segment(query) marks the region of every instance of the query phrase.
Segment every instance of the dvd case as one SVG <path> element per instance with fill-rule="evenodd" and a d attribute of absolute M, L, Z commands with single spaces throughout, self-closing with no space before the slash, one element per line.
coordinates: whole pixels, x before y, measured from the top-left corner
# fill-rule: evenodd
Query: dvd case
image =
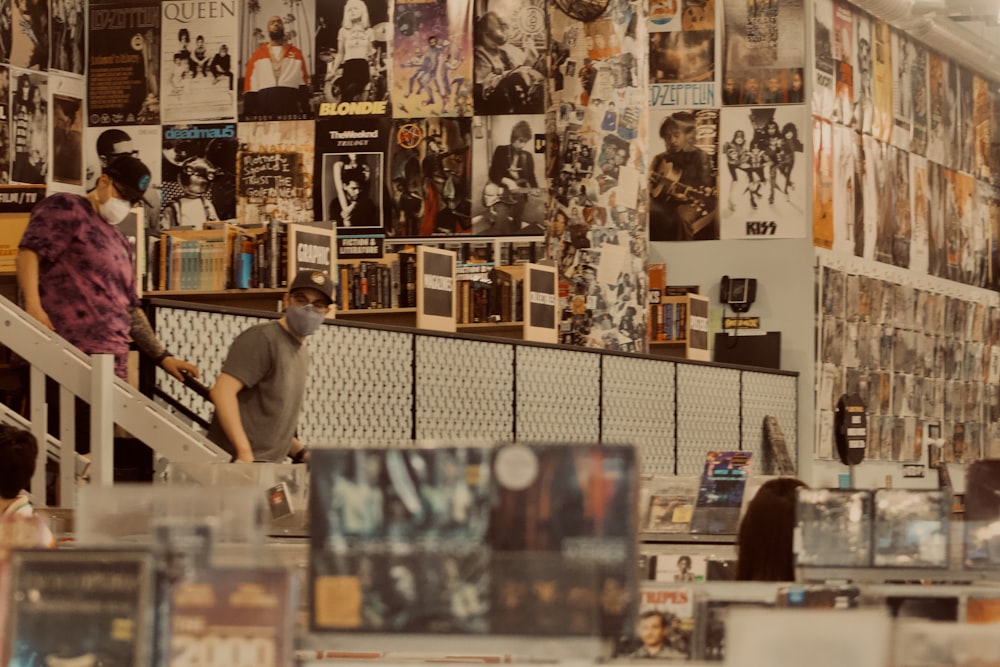
<path fill-rule="evenodd" d="M 705 465 L 700 483 L 690 529 L 690 533 L 723 534 L 737 534 L 743 498 L 753 452 L 745 451 L 707 452 Z"/>
<path fill-rule="evenodd" d="M 737 607 L 773 607 L 774 603 L 756 600 L 703 599 L 696 602 L 696 642 L 694 659 L 703 661 L 720 662 L 725 660 L 726 626 L 730 610 Z"/>
<path fill-rule="evenodd" d="M 312 630 L 573 636 L 618 636 L 630 617 L 637 578 L 635 535 L 636 464 L 631 447 L 543 445 L 509 445 L 498 448 L 330 449 L 313 451 L 312 476 L 310 576 Z"/>
<path fill-rule="evenodd" d="M 950 528 L 950 499 L 940 490 L 877 489 L 874 498 L 874 565 L 881 567 L 909 567 L 944 568 L 948 566 L 948 551 Z"/>
<path fill-rule="evenodd" d="M 862 490 L 816 489 L 799 488 L 797 492 L 796 507 L 796 565 L 801 566 L 830 567 L 867 567 L 871 565 L 871 550 L 872 530 L 871 511 L 872 499 L 871 492 Z"/>
<path fill-rule="evenodd" d="M 486 632 L 490 580 L 489 548 L 485 541 L 490 514 L 491 452 L 488 448 L 390 449 L 314 449 L 311 462 L 311 622 L 313 630 L 352 630 L 390 632 Z"/>
<path fill-rule="evenodd" d="M 11 602 L 6 664 L 19 667 L 33 667 L 80 664 L 146 667 L 150 664 L 153 623 L 153 555 L 148 551 L 81 549 L 69 550 L 16 550 L 11 553 Z"/>
<path fill-rule="evenodd" d="M 292 663 L 294 633 L 292 625 L 296 609 L 292 575 L 287 569 L 274 567 L 211 569 L 202 571 L 190 579 L 175 583 L 170 594 L 170 638 L 166 664 L 170 667 L 253 665 L 257 667 L 290 667 Z"/>
<path fill-rule="evenodd" d="M 636 543 L 635 506 L 637 470 L 634 448 L 625 446 L 514 444 L 497 448 L 494 457 L 496 488 L 488 538 L 494 561 L 494 591 L 525 586 L 534 593 L 527 596 L 528 605 L 536 614 L 519 613 L 503 603 L 491 620 L 491 632 L 501 634 L 533 634 L 551 636 L 591 636 L 618 637 L 631 621 L 637 583 L 635 573 Z M 507 596 L 495 595 L 494 600 L 500 602 Z"/>
<path fill-rule="evenodd" d="M 965 567 L 969 569 L 988 570 L 1000 569 L 1000 460 L 989 459 L 972 462 L 967 466 L 964 525 Z"/>
<path fill-rule="evenodd" d="M 645 531 L 653 533 L 670 534 L 685 533 L 689 532 L 697 496 L 697 489 L 693 486 L 674 485 L 652 491 L 646 515 Z"/>
<path fill-rule="evenodd" d="M 615 657 L 636 659 L 689 660 L 692 654 L 695 606 L 694 588 L 690 586 L 644 583 L 639 588 L 639 609 L 638 618 L 630 633 L 622 634 L 615 647 Z"/>

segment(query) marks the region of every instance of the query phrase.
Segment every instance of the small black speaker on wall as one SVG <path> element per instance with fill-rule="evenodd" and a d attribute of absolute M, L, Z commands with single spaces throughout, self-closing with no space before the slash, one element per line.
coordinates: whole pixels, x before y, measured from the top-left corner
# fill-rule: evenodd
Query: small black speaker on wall
<path fill-rule="evenodd" d="M 780 369 L 781 332 L 770 332 L 749 334 L 745 332 L 734 334 L 720 332 L 715 334 L 713 356 L 715 362 L 775 369 Z"/>

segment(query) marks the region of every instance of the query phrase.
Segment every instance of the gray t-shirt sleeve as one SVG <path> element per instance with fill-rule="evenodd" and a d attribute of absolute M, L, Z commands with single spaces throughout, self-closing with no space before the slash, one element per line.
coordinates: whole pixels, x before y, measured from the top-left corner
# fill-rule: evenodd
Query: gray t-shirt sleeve
<path fill-rule="evenodd" d="M 254 387 L 270 372 L 273 364 L 271 346 L 262 327 L 252 327 L 239 334 L 232 344 L 222 368 L 222 371 L 236 378 L 246 387 Z"/>

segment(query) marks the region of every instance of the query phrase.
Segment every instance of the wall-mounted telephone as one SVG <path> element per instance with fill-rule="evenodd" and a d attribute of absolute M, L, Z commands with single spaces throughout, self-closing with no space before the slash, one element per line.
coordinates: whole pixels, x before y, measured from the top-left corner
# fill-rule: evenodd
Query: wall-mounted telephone
<path fill-rule="evenodd" d="M 720 299 L 723 304 L 729 305 L 734 312 L 741 313 L 747 312 L 754 301 L 756 296 L 756 279 L 748 278 L 732 278 L 724 275 L 721 280 L 720 293 Z"/>

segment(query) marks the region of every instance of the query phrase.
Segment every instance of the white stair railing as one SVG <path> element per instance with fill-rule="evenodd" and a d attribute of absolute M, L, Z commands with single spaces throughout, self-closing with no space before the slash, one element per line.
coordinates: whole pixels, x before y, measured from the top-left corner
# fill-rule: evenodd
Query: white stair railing
<path fill-rule="evenodd" d="M 34 501 L 43 504 L 45 497 L 45 466 L 47 457 L 58 461 L 60 468 L 60 506 L 75 507 L 75 467 L 74 396 L 91 404 L 91 484 L 111 484 L 113 479 L 113 458 L 114 424 L 119 425 L 162 457 L 170 461 L 207 462 L 230 460 L 228 454 L 133 387 L 115 376 L 113 355 L 86 355 L 57 334 L 43 326 L 10 300 L 0 296 L 0 343 L 30 364 L 29 382 L 30 414 L 27 420 L 5 406 L 0 406 L 0 416 L 4 421 L 29 429 L 44 446 L 39 448 L 39 459 L 31 490 Z M 50 437 L 47 433 L 46 375 L 60 385 L 59 438 Z"/>

